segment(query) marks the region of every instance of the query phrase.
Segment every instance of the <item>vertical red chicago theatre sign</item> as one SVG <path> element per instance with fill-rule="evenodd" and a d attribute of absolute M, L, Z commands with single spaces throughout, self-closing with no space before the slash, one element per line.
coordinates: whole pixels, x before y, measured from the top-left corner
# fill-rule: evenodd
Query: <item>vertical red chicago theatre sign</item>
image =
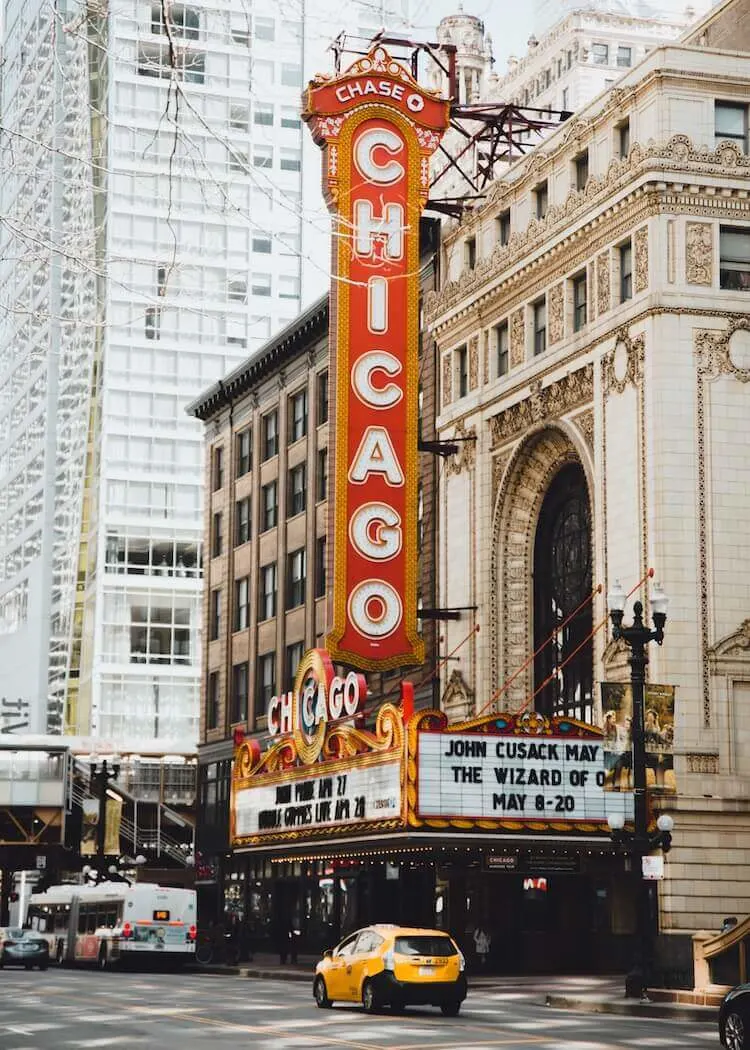
<path fill-rule="evenodd" d="M 438 145 L 448 121 L 448 103 L 420 87 L 410 73 L 380 45 L 335 78 L 318 77 L 309 84 L 304 117 L 324 154 L 324 193 L 334 217 L 333 234 L 330 351 L 334 403 L 333 486 L 329 531 L 333 547 L 332 620 L 326 644 L 333 659 L 376 671 L 422 662 L 425 655 L 416 620 L 417 570 L 419 258 L 419 220 L 429 189 L 429 158 Z"/>

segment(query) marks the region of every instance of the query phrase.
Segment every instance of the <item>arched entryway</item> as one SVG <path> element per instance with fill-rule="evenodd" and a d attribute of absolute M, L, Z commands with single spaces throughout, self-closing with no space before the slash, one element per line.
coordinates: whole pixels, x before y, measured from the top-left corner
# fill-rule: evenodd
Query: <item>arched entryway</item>
<path fill-rule="evenodd" d="M 534 667 L 535 709 L 548 716 L 560 715 L 593 722 L 593 697 L 592 692 L 593 646 L 591 634 L 593 626 L 592 603 L 588 600 L 592 589 L 592 554 L 590 500 L 584 472 L 579 461 L 565 464 L 554 476 L 543 498 L 536 527 L 533 560 L 533 588 L 534 650 L 537 654 Z"/>

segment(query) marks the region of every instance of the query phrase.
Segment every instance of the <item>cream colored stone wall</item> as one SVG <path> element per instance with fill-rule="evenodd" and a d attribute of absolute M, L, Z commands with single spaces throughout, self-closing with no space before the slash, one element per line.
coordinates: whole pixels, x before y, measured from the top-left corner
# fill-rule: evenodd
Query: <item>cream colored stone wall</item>
<path fill-rule="evenodd" d="M 439 294 L 426 302 L 427 319 L 448 369 L 455 349 L 476 337 L 482 350 L 477 387 L 462 399 L 454 385 L 444 392 L 437 424 L 440 437 L 476 431 L 475 460 L 444 471 L 441 482 L 441 605 L 477 604 L 477 611 L 445 626 L 445 652 L 460 644 L 475 616 L 481 632 L 444 671 L 444 686 L 458 669 L 462 683 L 451 685 L 452 712 L 479 710 L 531 652 L 533 638 L 531 562 L 537 517 L 545 491 L 562 463 L 580 460 L 588 480 L 592 508 L 594 581 L 606 588 L 618 577 L 628 590 L 653 566 L 672 599 L 664 646 L 650 646 L 650 680 L 676 684 L 676 765 L 679 794 L 661 803 L 676 816 L 674 844 L 660 896 L 663 928 L 675 932 L 718 928 L 724 915 L 750 913 L 750 487 L 746 480 L 750 432 L 750 292 L 720 288 L 720 226 L 750 227 L 750 160 L 731 144 L 714 147 L 714 103 L 717 98 L 750 97 L 750 58 L 668 47 L 653 55 L 608 96 L 582 113 L 491 190 L 488 206 L 446 237 L 447 282 Z M 624 657 L 602 629 L 595 638 L 594 682 L 628 676 Z M 494 326 L 507 320 L 511 334 L 509 374 L 497 377 L 491 351 Z M 549 344 L 544 354 L 533 355 L 532 303 L 546 295 Z M 588 273 L 586 323 L 574 333 L 570 279 L 579 272 Z M 516 710 L 527 701 L 534 684 L 526 671 L 510 685 L 497 707 Z M 590 180 L 584 191 L 570 191 L 570 166 L 577 150 L 590 149 Z M 471 273 L 456 263 L 458 248 L 471 232 L 481 234 L 482 255 Z M 491 231 L 499 212 L 511 207 L 514 233 L 509 246 L 492 245 Z M 632 298 L 620 299 L 620 246 L 632 245 Z M 545 178 L 550 188 L 550 210 L 542 222 L 531 216 L 532 190 Z M 613 157 L 617 123 L 631 121 L 631 149 L 628 158 Z M 607 616 L 603 594 L 595 600 L 594 622 Z"/>

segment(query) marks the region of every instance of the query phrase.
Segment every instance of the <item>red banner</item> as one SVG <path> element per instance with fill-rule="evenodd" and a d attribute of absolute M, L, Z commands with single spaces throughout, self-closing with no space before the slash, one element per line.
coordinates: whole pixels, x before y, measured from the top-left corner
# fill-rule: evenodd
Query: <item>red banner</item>
<path fill-rule="evenodd" d="M 419 322 L 419 220 L 429 187 L 429 159 L 448 123 L 448 103 L 420 87 L 408 71 L 378 46 L 335 79 L 317 78 L 308 89 L 305 115 L 315 140 L 324 150 L 324 187 L 329 207 L 334 215 L 330 345 L 333 405 L 331 536 L 333 549 L 332 624 L 326 643 L 332 658 L 373 672 L 423 662 L 424 648 L 417 630 L 418 352 Z"/>

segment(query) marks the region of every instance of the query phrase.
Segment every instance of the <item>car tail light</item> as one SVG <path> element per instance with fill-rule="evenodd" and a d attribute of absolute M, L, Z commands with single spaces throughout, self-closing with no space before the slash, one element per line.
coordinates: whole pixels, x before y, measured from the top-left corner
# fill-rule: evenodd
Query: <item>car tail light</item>
<path fill-rule="evenodd" d="M 394 971 L 394 953 L 393 949 L 389 949 L 383 956 L 383 964 L 384 970 L 389 971 Z"/>
<path fill-rule="evenodd" d="M 462 972 L 465 970 L 466 965 L 466 961 L 463 954 L 460 950 L 458 953 L 459 957 L 459 971 Z"/>
<path fill-rule="evenodd" d="M 195 941 L 197 934 L 197 928 L 195 925 L 191 925 L 187 931 L 187 941 Z"/>
<path fill-rule="evenodd" d="M 122 931 L 122 937 L 125 939 L 130 939 L 133 935 L 133 930 L 130 923 L 126 922 L 123 926 Z"/>

